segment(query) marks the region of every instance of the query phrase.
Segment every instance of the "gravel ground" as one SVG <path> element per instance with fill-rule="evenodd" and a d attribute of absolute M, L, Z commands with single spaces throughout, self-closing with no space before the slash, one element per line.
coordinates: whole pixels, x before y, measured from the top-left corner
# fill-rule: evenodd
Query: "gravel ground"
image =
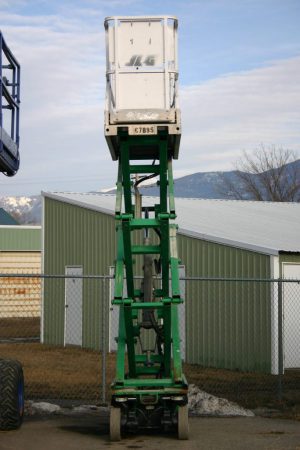
<path fill-rule="evenodd" d="M 189 391 L 190 433 L 190 441 L 178 441 L 176 434 L 155 432 L 123 436 L 120 443 L 111 443 L 109 439 L 109 408 L 92 405 L 85 405 L 70 407 L 65 407 L 45 402 L 26 401 L 26 415 L 22 428 L 15 431 L 1 433 L 0 450 L 61 450 L 88 450 L 109 448 L 113 450 L 122 448 L 131 449 L 158 449 L 162 447 L 166 450 L 256 450 L 300 450 L 300 426 L 298 421 L 275 419 L 254 416 L 253 412 L 242 408 L 238 405 L 225 399 L 215 397 L 202 391 L 194 385 L 191 385 Z"/>

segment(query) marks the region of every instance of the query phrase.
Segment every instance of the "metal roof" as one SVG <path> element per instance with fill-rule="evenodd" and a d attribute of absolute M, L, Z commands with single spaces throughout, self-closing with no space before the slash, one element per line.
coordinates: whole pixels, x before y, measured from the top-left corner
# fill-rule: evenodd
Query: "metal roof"
<path fill-rule="evenodd" d="M 276 255 L 280 252 L 289 252 L 296 253 L 300 252 L 300 203 L 287 203 L 229 200 L 221 200 L 176 198 L 176 212 L 178 216 L 176 222 L 179 226 L 179 233 L 197 238 L 268 254 Z M 108 214 L 114 215 L 115 195 L 67 193 L 50 193 L 44 192 L 44 196 Z M 150 197 L 143 197 L 145 204 L 152 204 L 156 201 Z"/>

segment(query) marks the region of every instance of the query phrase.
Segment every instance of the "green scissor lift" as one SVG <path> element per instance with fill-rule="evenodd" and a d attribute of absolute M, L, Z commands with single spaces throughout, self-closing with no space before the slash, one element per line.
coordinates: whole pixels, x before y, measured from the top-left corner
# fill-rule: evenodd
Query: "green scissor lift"
<path fill-rule="evenodd" d="M 180 294 L 179 273 L 176 236 L 177 227 L 173 222 L 176 217 L 175 209 L 172 168 L 172 160 L 178 158 L 181 129 L 178 103 L 177 34 L 178 22 L 175 16 L 106 17 L 104 24 L 106 37 L 106 80 L 105 135 L 112 158 L 119 162 L 115 213 L 117 234 L 117 256 L 115 268 L 115 286 L 113 304 L 119 307 L 119 328 L 117 340 L 117 361 L 116 376 L 112 386 L 110 425 L 111 441 L 120 440 L 122 428 L 133 431 L 144 428 L 177 429 L 179 439 L 188 439 L 187 383 L 182 371 L 178 317 L 178 307 L 183 301 Z M 152 205 L 148 200 L 144 206 L 138 188 L 140 182 L 153 177 L 158 177 L 159 195 Z"/>
<path fill-rule="evenodd" d="M 111 441 L 120 440 L 122 427 L 134 431 L 141 428 L 150 428 L 177 429 L 179 439 L 188 439 L 187 383 L 182 370 L 178 316 L 178 305 L 183 302 L 180 293 L 180 287 L 176 235 L 177 225 L 171 222 L 176 218 L 174 198 L 172 166 L 173 145 L 167 130 L 158 131 L 156 135 L 129 135 L 127 131 L 119 129 L 117 151 L 119 163 L 115 212 L 117 235 L 117 256 L 115 268 L 115 286 L 113 304 L 119 306 L 119 323 L 116 376 L 112 386 L 110 425 Z M 144 179 L 153 175 L 158 176 L 159 200 L 157 204 L 143 206 L 140 201 L 140 196 L 133 194 L 133 179 L 139 175 Z M 156 337 L 155 349 L 138 352 L 138 343 L 141 339 L 142 329 L 153 329 Z M 143 257 L 143 273 L 141 286 L 137 288 L 137 282 L 134 278 L 134 265 L 139 254 Z M 144 235 L 143 244 L 134 244 L 133 234 L 134 230 L 143 230 Z M 159 285 L 154 288 L 152 270 L 155 264 Z M 151 233 L 157 236 L 154 243 L 148 238 Z M 124 267 L 126 276 L 126 289 L 124 285 Z M 154 160 L 150 164 L 146 160 Z"/>

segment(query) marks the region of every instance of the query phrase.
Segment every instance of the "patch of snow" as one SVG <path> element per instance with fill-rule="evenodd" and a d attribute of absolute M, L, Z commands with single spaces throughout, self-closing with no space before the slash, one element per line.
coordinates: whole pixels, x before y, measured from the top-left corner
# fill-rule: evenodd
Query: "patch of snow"
<path fill-rule="evenodd" d="M 92 405 L 79 405 L 81 406 L 73 407 L 72 410 L 73 412 L 78 413 L 88 413 L 101 412 L 105 411 L 106 412 L 110 409 L 107 407 Z"/>
<path fill-rule="evenodd" d="M 192 416 L 231 417 L 235 416 L 250 417 L 254 417 L 255 415 L 252 411 L 245 409 L 237 404 L 228 400 L 223 398 L 219 398 L 199 389 L 196 385 L 190 385 L 188 392 L 188 402 L 189 414 Z M 27 401 L 26 404 L 26 415 L 45 414 L 100 414 L 108 414 L 109 407 L 105 406 L 87 405 L 82 405 L 66 409 L 52 403 Z"/>
<path fill-rule="evenodd" d="M 195 385 L 190 385 L 188 393 L 188 406 L 190 415 L 197 416 L 236 416 L 253 417 L 254 413 L 251 411 L 243 408 L 237 404 L 226 399 L 216 397 L 206 392 L 201 390 Z"/>
<path fill-rule="evenodd" d="M 39 402 L 35 403 L 32 403 L 31 406 L 32 413 L 41 414 L 51 414 L 59 412 L 62 409 L 58 405 L 45 402 Z"/>
<path fill-rule="evenodd" d="M 7 197 L 7 204 L 14 207 L 21 206 L 30 206 L 32 201 L 31 198 L 22 196 L 24 197 L 17 197 L 19 198 L 13 197 Z"/>

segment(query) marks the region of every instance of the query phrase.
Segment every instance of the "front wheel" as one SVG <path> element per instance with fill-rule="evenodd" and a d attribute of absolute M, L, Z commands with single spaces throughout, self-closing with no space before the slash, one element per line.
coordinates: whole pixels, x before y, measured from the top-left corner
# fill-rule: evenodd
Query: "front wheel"
<path fill-rule="evenodd" d="M 120 441 L 121 439 L 121 409 L 117 407 L 111 406 L 110 411 L 110 440 L 113 442 Z"/>
<path fill-rule="evenodd" d="M 178 406 L 178 438 L 181 440 L 188 440 L 189 438 L 189 432 L 188 411 L 188 405 L 183 405 L 185 406 Z"/>
<path fill-rule="evenodd" d="M 11 430 L 19 428 L 22 423 L 24 414 L 24 379 L 22 367 L 19 361 L 4 359 L 0 360 L 0 430 Z"/>

